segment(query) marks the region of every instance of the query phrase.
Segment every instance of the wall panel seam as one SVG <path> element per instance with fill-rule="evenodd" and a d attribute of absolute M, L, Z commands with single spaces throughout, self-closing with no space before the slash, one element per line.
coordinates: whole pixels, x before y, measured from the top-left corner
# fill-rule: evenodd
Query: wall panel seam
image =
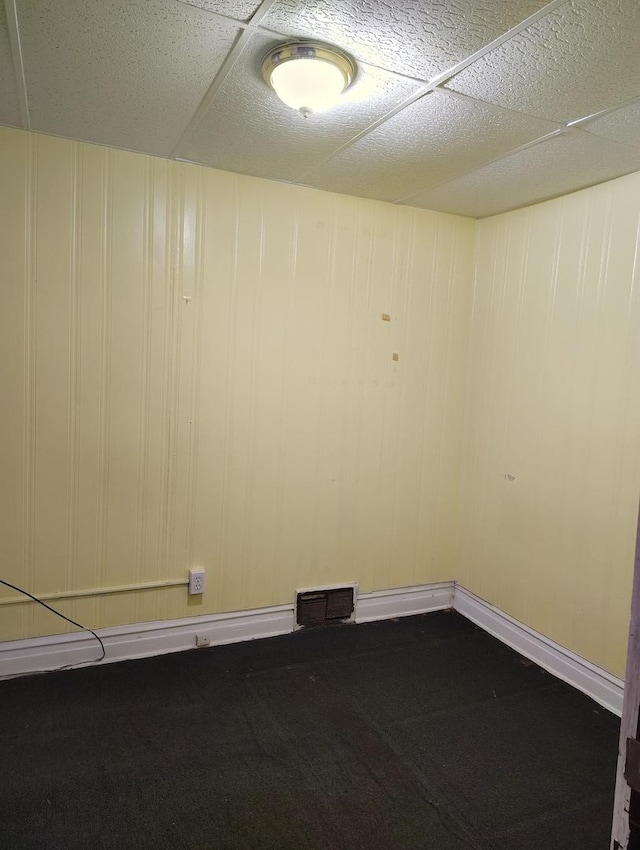
<path fill-rule="evenodd" d="M 199 465 L 197 461 L 198 457 L 200 426 L 200 416 L 202 341 L 204 302 L 204 251 L 206 228 L 206 206 L 203 180 L 199 178 L 197 185 L 195 246 L 194 293 L 193 306 L 194 312 L 194 336 L 191 357 L 191 391 L 189 415 L 189 454 L 187 496 L 187 514 L 185 528 L 185 549 L 187 563 L 189 567 L 193 564 L 195 535 L 195 507 L 197 498 Z M 209 364 L 211 368 L 216 368 L 216 364 Z"/>
<path fill-rule="evenodd" d="M 77 587 L 77 572 L 79 473 L 80 405 L 81 335 L 81 294 L 79 276 L 81 241 L 81 217 L 82 155 L 79 143 L 72 143 L 71 182 L 70 249 L 69 300 L 70 304 L 69 327 L 69 385 L 68 408 L 68 457 L 66 491 L 66 562 L 65 575 L 67 588 Z M 74 607 L 71 616 L 76 616 Z"/>
<path fill-rule="evenodd" d="M 98 519 L 97 550 L 96 568 L 97 572 L 96 585 L 101 586 L 106 584 L 107 574 L 108 536 L 109 461 L 110 451 L 111 383 L 112 287 L 112 237 L 113 201 L 113 153 L 109 148 L 102 151 L 101 271 L 100 366 L 99 436 L 98 487 L 97 515 Z M 97 618 L 101 624 L 105 617 L 104 603 L 100 600 L 97 605 Z"/>
<path fill-rule="evenodd" d="M 35 586 L 35 551 L 36 423 L 37 411 L 36 400 L 37 338 L 37 277 L 38 273 L 37 256 L 38 164 L 38 137 L 29 133 L 26 143 L 25 177 L 26 185 L 25 236 L 24 323 L 24 339 L 25 351 L 24 360 L 23 463 L 23 521 L 24 525 L 23 568 L 27 590 Z M 34 634 L 34 612 L 26 609 L 22 619 L 22 627 L 25 634 Z"/>

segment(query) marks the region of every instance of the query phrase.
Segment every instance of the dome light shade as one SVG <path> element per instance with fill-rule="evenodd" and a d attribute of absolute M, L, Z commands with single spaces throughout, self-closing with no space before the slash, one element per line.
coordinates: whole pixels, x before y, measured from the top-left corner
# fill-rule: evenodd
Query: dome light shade
<path fill-rule="evenodd" d="M 322 112 L 334 106 L 354 78 L 356 69 L 354 61 L 336 48 L 309 42 L 286 43 L 271 50 L 263 60 L 262 71 L 264 79 L 274 90 L 282 102 L 301 113 L 305 118 L 315 112 Z"/>

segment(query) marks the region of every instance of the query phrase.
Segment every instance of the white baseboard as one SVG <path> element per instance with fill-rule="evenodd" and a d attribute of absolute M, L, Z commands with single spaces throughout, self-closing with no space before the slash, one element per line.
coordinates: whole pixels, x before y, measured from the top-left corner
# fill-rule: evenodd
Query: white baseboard
<path fill-rule="evenodd" d="M 454 594 L 454 581 L 434 583 L 425 585 L 370 592 L 358 595 L 356 603 L 355 622 L 361 623 L 448 609 L 452 607 Z"/>
<path fill-rule="evenodd" d="M 452 581 L 357 594 L 354 618 L 357 624 L 453 608 L 482 628 L 556 676 L 574 686 L 617 715 L 622 713 L 624 682 L 516 620 Z M 281 635 L 294 631 L 294 604 L 251 610 L 121 626 L 98 630 L 107 652 L 102 664 L 193 649 L 197 635 L 207 635 L 211 646 Z M 12 641 L 0 642 L 0 679 L 63 668 L 92 665 L 100 653 L 100 647 L 90 634 L 83 632 Z"/>
<path fill-rule="evenodd" d="M 200 616 L 175 620 L 149 622 L 102 629 L 97 631 L 105 645 L 106 655 L 101 664 L 194 649 L 197 634 L 209 637 L 210 645 L 224 644 L 281 635 L 292 631 L 294 622 L 293 605 L 284 605 L 246 611 Z M 101 651 L 96 640 L 89 633 L 81 632 L 0 643 L 0 679 L 32 673 L 94 664 Z"/>
<path fill-rule="evenodd" d="M 621 717 L 624 691 L 624 681 L 614 676 L 506 614 L 456 583 L 453 608 L 480 627 L 554 675 L 578 689 L 615 714 Z"/>
<path fill-rule="evenodd" d="M 105 644 L 106 656 L 102 664 L 187 650 L 195 648 L 196 635 L 207 635 L 212 646 L 287 634 L 295 629 L 294 604 L 252 610 L 127 625 L 102 629 L 97 632 Z M 21 640 L 0 642 L 0 679 L 46 671 L 95 665 L 101 648 L 87 631 Z M 447 582 L 408 588 L 360 594 L 356 594 L 355 621 L 360 622 L 403 616 L 448 608 L 452 605 L 454 582 Z"/>

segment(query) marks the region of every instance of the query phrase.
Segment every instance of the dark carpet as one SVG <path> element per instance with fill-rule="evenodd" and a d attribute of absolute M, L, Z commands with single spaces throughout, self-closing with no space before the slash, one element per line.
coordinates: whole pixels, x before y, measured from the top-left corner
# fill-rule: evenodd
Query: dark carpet
<path fill-rule="evenodd" d="M 0 682 L 0 847 L 9 850 L 264 850 L 419 850 L 605 850 L 608 846 L 617 751 L 618 718 L 536 667 L 455 613 L 443 612 L 378 623 L 327 627 L 266 640 Z"/>

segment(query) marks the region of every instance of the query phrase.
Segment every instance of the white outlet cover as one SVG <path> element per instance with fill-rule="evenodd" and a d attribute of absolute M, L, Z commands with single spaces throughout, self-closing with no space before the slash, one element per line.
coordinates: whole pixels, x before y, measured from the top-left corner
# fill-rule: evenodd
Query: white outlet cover
<path fill-rule="evenodd" d="M 199 568 L 201 569 L 191 569 L 189 572 L 189 584 L 188 589 L 189 595 L 199 595 L 203 593 L 205 589 L 206 570 Z"/>

